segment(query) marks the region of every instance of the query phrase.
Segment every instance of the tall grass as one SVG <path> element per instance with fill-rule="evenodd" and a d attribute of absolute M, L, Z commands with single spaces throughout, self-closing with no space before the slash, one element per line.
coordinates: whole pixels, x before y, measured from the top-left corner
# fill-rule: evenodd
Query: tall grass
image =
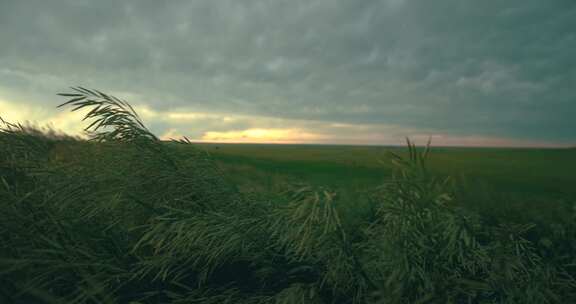
<path fill-rule="evenodd" d="M 576 302 L 574 221 L 557 222 L 555 228 L 488 218 L 464 205 L 470 197 L 456 181 L 431 175 L 426 168 L 430 146 L 422 150 L 407 142 L 408 157 L 393 155 L 397 170 L 387 183 L 375 190 L 371 198 L 371 207 L 360 221 L 341 211 L 343 202 L 335 190 L 298 185 L 279 193 L 243 193 L 226 180 L 209 157 L 185 140 L 164 143 L 148 130 L 134 109 L 126 102 L 95 90 L 75 87 L 73 92 L 60 95 L 71 98 L 60 107 L 88 108 L 90 141 L 67 137 L 47 136 L 39 130 L 5 122 L 0 132 L 0 303 L 567 303 Z"/>

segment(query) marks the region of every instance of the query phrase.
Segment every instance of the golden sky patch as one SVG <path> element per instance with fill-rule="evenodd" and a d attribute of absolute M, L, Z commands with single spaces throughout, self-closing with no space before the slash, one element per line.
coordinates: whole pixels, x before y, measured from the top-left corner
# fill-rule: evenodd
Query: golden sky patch
<path fill-rule="evenodd" d="M 14 123 L 29 124 L 34 126 L 48 128 L 54 131 L 76 136 L 83 136 L 83 129 L 86 125 L 86 122 L 81 122 L 88 109 L 74 112 L 65 111 L 43 107 L 11 102 L 0 98 L 0 117 L 1 117 L 8 122 Z"/>
<path fill-rule="evenodd" d="M 248 143 L 302 143 L 318 141 L 324 139 L 324 135 L 314 133 L 299 129 L 277 129 L 254 128 L 238 131 L 215 132 L 213 131 L 207 132 L 201 137 L 202 141 L 213 142 L 225 142 Z"/>

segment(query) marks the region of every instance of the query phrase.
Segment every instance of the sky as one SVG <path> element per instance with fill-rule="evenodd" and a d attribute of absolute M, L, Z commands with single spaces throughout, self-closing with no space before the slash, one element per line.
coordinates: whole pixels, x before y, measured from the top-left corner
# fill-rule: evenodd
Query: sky
<path fill-rule="evenodd" d="M 70 91 L 71 85 L 93 88 L 122 98 L 133 105 L 151 131 L 163 139 L 185 136 L 197 141 L 384 145 L 401 144 L 406 136 L 421 142 L 431 137 L 433 145 L 494 146 L 575 146 L 576 139 L 576 0 L 562 0 L 218 0 L 157 1 L 153 0 L 0 0 L 0 116 L 11 122 L 28 121 L 73 134 L 82 131 L 81 114 L 55 108 L 65 100 L 55 94 Z"/>

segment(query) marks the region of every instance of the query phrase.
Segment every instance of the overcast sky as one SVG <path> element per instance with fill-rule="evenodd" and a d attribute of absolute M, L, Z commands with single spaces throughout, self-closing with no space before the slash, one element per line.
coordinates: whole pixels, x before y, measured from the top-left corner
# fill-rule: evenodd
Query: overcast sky
<path fill-rule="evenodd" d="M 37 0 L 0 0 L 0 116 L 12 121 L 31 120 L 73 133 L 83 127 L 75 116 L 54 107 L 64 101 L 54 94 L 79 85 L 118 95 L 134 105 L 154 133 L 164 138 L 185 136 L 202 141 L 335 143 L 342 144 L 399 144 L 406 135 L 419 140 L 431 136 L 437 145 L 572 145 L 576 143 L 576 1 L 570 0 L 195 0 L 181 1 L 131 0 Z"/>

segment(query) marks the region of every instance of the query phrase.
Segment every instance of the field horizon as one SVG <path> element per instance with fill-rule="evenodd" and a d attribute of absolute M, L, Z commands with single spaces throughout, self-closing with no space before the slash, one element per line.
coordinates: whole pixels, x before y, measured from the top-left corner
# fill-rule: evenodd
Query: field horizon
<path fill-rule="evenodd" d="M 399 148 L 403 149 L 406 148 L 406 143 L 392 144 L 350 144 L 328 143 L 287 143 L 265 142 L 227 142 L 192 140 L 190 142 L 197 145 L 241 145 L 264 146 L 268 145 L 275 146 L 323 146 L 346 147 L 366 147 Z M 539 149 L 556 150 L 554 149 L 563 150 L 567 149 L 569 150 L 576 149 L 576 146 L 572 145 L 530 145 L 520 146 L 516 145 L 500 146 L 496 145 L 492 146 L 488 145 L 435 145 L 433 141 L 431 143 L 432 147 L 436 149 L 443 148 L 466 149 L 526 149 L 530 150 Z M 417 148 L 426 148 L 426 141 L 421 142 L 413 142 Z M 162 142 L 171 142 L 172 140 L 163 139 Z"/>

